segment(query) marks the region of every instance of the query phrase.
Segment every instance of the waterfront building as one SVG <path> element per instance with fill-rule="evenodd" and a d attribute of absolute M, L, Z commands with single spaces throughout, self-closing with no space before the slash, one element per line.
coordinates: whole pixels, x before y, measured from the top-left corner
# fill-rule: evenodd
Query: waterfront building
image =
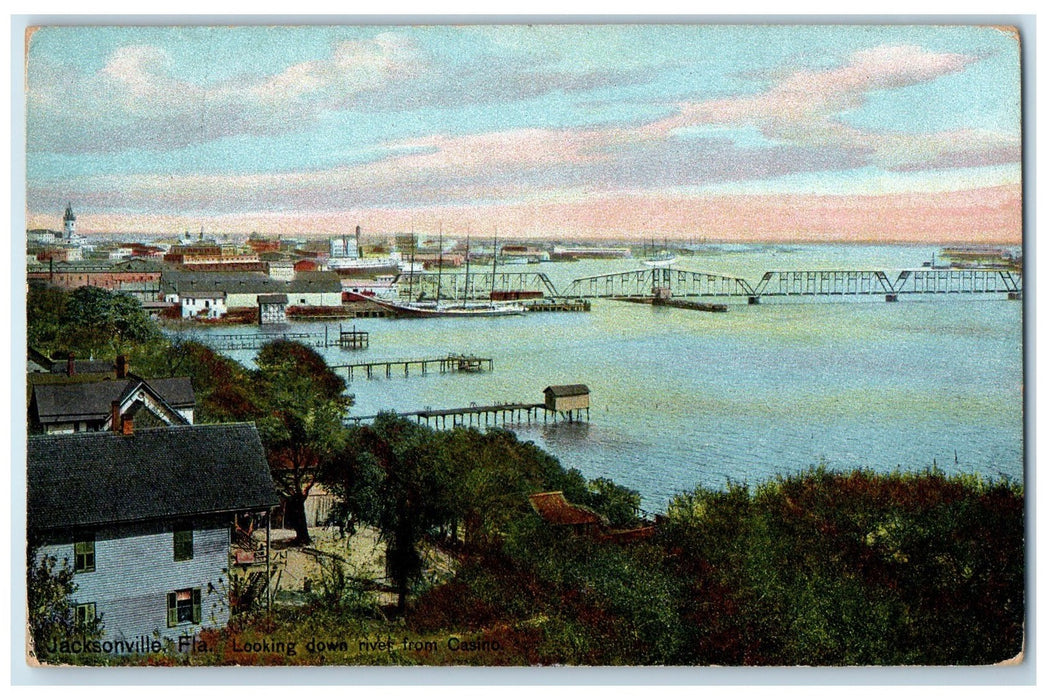
<path fill-rule="evenodd" d="M 142 652 L 141 644 L 174 644 L 176 650 L 189 651 L 178 644 L 205 629 L 225 626 L 231 613 L 231 572 L 261 565 L 264 576 L 269 558 L 263 542 L 252 541 L 248 551 L 234 531 L 237 520 L 248 514 L 268 524 L 268 512 L 279 503 L 259 436 L 254 424 L 184 426 L 134 430 L 133 422 L 116 432 L 34 436 L 27 439 L 28 539 L 36 558 L 48 556 L 73 570 L 75 614 L 78 620 L 100 619 L 104 642 L 121 645 L 116 651 Z"/>
<path fill-rule="evenodd" d="M 545 408 L 551 411 L 564 412 L 590 408 L 590 391 L 587 385 L 581 384 L 573 385 L 559 385 L 549 386 L 544 389 L 545 401 Z"/>
<path fill-rule="evenodd" d="M 180 298 L 181 308 L 181 315 L 182 319 L 197 318 L 217 319 L 223 317 L 227 314 L 226 299 L 226 293 L 222 291 L 201 290 Z"/>
<path fill-rule="evenodd" d="M 277 325 L 287 323 L 287 318 L 286 311 L 288 302 L 288 298 L 286 294 L 260 294 L 257 298 L 259 313 L 259 325 Z"/>
<path fill-rule="evenodd" d="M 182 271 L 165 271 L 162 282 L 164 298 L 168 303 L 180 304 L 183 297 L 198 298 L 201 292 L 224 292 L 226 311 L 241 309 L 256 309 L 259 295 L 286 294 L 288 306 L 331 307 L 340 307 L 342 287 L 337 274 L 329 272 L 301 272 L 289 281 L 278 280 L 262 274 L 247 273 L 241 274 L 201 273 Z"/>

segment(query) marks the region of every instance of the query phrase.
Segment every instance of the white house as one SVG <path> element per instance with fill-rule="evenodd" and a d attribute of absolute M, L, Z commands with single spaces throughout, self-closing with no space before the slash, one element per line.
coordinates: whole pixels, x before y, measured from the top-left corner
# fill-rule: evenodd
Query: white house
<path fill-rule="evenodd" d="M 27 485 L 28 537 L 35 558 L 50 556 L 74 571 L 76 618 L 101 620 L 105 653 L 154 653 L 167 644 L 176 651 L 190 651 L 192 638 L 203 629 L 225 626 L 230 616 L 230 572 L 239 562 L 232 529 L 236 518 L 250 513 L 263 518 L 278 502 L 260 439 L 253 424 L 222 424 L 32 437 L 28 438 Z"/>
<path fill-rule="evenodd" d="M 180 298 L 182 314 L 182 318 L 220 318 L 226 315 L 227 311 L 226 302 L 226 293 L 222 291 L 198 290 Z"/>

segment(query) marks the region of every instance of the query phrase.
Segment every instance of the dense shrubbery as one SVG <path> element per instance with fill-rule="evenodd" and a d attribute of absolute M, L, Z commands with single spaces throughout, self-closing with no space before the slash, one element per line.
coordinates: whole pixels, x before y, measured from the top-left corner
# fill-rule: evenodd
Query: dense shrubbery
<path fill-rule="evenodd" d="M 863 472 L 840 474 L 818 469 L 750 488 L 734 484 L 722 492 L 700 489 L 675 499 L 650 544 L 623 546 L 564 536 L 534 518 L 523 518 L 508 532 L 504 546 L 464 565 L 453 582 L 424 596 L 409 621 L 419 629 L 487 627 L 527 642 L 505 645 L 523 655 L 517 663 L 758 665 L 987 664 L 1013 657 L 1022 650 L 1024 609 L 1023 493 L 1019 487 L 933 473 L 880 475 Z"/>
<path fill-rule="evenodd" d="M 691 634 L 688 663 L 867 664 L 977 664 L 997 662 L 1020 653 L 1023 639 L 1024 593 L 1023 491 L 1018 486 L 934 473 L 880 475 L 862 471 L 842 474 L 816 469 L 749 489 L 736 485 L 724 492 L 699 491 L 675 499 L 658 538 L 669 554 L 668 565 L 690 587 L 682 611 Z"/>

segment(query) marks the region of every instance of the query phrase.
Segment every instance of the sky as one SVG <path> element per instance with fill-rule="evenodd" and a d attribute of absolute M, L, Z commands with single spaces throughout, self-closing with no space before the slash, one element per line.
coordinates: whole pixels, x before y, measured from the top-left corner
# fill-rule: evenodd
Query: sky
<path fill-rule="evenodd" d="M 958 26 L 586 25 L 495 26 L 43 27 L 32 33 L 27 52 L 27 226 L 59 229 L 66 202 L 72 202 L 80 232 L 209 233 L 343 234 L 361 225 L 366 233 L 409 231 L 540 238 L 743 241 L 1021 243 L 1021 112 L 1019 39 L 1007 28 Z"/>

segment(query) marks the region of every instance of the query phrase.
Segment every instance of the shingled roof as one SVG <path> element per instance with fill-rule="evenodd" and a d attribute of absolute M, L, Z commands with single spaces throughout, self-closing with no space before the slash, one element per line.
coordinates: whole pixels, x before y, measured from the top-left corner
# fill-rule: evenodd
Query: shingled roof
<path fill-rule="evenodd" d="M 181 296 L 197 296 L 204 291 L 223 291 L 227 293 L 258 294 L 341 292 L 340 278 L 336 272 L 298 272 L 293 280 L 287 281 L 273 279 L 262 273 L 222 273 L 173 271 L 163 272 L 162 285 L 167 293 L 176 292 Z"/>
<path fill-rule="evenodd" d="M 38 385 L 33 387 L 37 419 L 42 423 L 105 419 L 110 414 L 112 401 L 122 401 L 144 381 L 153 393 L 174 409 L 190 408 L 195 406 L 195 397 L 190 378 L 181 377 L 145 380 L 130 374 L 126 380 L 106 380 L 86 383 Z"/>
<path fill-rule="evenodd" d="M 142 429 L 128 436 L 105 432 L 39 436 L 28 438 L 28 526 L 30 532 L 240 511 L 271 507 L 279 502 L 255 425 L 242 423 Z"/>
<path fill-rule="evenodd" d="M 590 393 L 588 386 L 583 384 L 573 384 L 571 385 L 555 385 L 546 387 L 543 391 L 547 394 L 558 397 L 577 396 L 586 395 Z"/>

